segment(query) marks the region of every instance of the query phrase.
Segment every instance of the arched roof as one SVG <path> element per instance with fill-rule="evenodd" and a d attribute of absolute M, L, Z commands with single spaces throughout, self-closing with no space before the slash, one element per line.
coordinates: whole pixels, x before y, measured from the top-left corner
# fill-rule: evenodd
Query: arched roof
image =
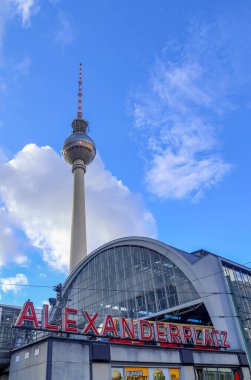
<path fill-rule="evenodd" d="M 69 276 L 66 280 L 64 284 L 64 289 L 67 289 L 76 278 L 81 271 L 94 257 L 111 248 L 122 246 L 135 246 L 144 247 L 152 250 L 162 255 L 172 261 L 186 276 L 193 284 L 199 295 L 201 290 L 203 291 L 203 285 L 197 280 L 198 276 L 193 268 L 193 264 L 197 262 L 200 258 L 189 253 L 173 247 L 166 244 L 157 240 L 151 238 L 132 236 L 134 237 L 126 237 L 117 239 L 107 243 L 98 248 L 91 253 L 83 260 L 79 264 Z"/>

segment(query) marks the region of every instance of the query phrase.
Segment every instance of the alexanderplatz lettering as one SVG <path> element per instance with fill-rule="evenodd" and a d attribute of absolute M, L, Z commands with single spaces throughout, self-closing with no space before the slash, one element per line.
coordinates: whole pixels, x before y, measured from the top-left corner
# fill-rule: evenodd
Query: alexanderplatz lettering
<path fill-rule="evenodd" d="M 125 340 L 135 340 L 145 342 L 155 341 L 163 344 L 184 345 L 191 344 L 195 346 L 218 348 L 229 348 L 230 346 L 227 341 L 228 333 L 225 331 L 212 329 L 205 326 L 185 325 L 161 322 L 156 321 L 152 322 L 145 320 L 135 320 L 128 318 L 117 318 L 108 315 L 103 319 L 103 323 L 97 323 L 98 319 L 98 312 L 91 315 L 86 311 L 81 311 L 86 323 L 83 328 L 79 329 L 77 325 L 76 317 L 78 313 L 78 309 L 68 308 L 62 309 L 62 326 L 50 323 L 49 318 L 49 309 L 48 305 L 43 305 L 43 309 L 42 326 L 39 325 L 33 302 L 27 301 L 24 305 L 16 322 L 14 327 L 21 328 L 27 328 L 27 324 L 23 324 L 23 322 L 29 322 L 29 329 L 32 322 L 32 329 L 55 332 L 62 332 L 76 334 L 90 335 L 100 337 L 114 338 L 118 340 L 122 338 L 121 344 Z"/>

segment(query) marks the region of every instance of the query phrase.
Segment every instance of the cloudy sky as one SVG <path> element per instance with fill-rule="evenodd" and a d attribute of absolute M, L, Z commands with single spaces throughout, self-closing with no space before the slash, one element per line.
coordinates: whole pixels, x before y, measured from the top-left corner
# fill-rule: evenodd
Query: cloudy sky
<path fill-rule="evenodd" d="M 72 185 L 72 172 L 60 155 L 62 144 L 71 131 L 71 122 L 77 111 L 77 83 L 79 62 L 83 63 L 84 88 L 83 105 L 85 118 L 89 120 L 90 134 L 96 143 L 98 155 L 86 173 L 86 192 L 88 252 L 117 237 L 136 235 L 152 237 L 189 252 L 202 248 L 241 263 L 250 262 L 251 230 L 251 182 L 250 178 L 251 102 L 251 46 L 251 5 L 249 1 L 151 0 L 0 0 L 0 303 L 21 304 L 30 297 L 38 306 L 52 294 L 53 285 L 64 281 L 68 272 Z"/>

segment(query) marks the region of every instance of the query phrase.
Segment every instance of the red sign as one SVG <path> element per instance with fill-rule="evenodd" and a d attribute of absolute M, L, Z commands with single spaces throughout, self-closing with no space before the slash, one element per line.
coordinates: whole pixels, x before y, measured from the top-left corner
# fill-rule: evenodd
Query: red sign
<path fill-rule="evenodd" d="M 107 337 L 122 344 L 124 339 L 127 343 L 131 341 L 151 342 L 155 342 L 159 343 L 163 346 L 177 346 L 191 344 L 197 348 L 229 348 L 230 346 L 227 341 L 228 334 L 226 331 L 216 330 L 207 326 L 186 325 L 142 320 L 135 320 L 128 318 L 119 318 L 108 315 L 103 319 L 103 323 L 97 323 L 98 319 L 98 312 L 91 315 L 86 311 L 81 311 L 86 322 L 83 329 L 78 328 L 76 317 L 78 313 L 78 309 L 67 308 L 62 309 L 62 326 L 49 323 L 49 312 L 48 305 L 43 305 L 43 312 L 42 325 L 40 328 L 33 303 L 28 300 L 24 305 L 16 322 L 15 327 L 22 327 L 27 328 L 26 320 L 34 330 L 39 330 L 87 335 L 94 335 L 98 337 Z"/>

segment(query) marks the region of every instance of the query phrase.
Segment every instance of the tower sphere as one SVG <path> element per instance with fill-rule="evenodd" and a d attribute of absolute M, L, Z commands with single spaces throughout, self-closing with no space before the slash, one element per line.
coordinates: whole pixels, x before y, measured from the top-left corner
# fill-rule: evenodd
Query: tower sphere
<path fill-rule="evenodd" d="M 96 153 L 96 149 L 94 141 L 87 135 L 85 131 L 74 131 L 65 141 L 62 150 L 63 156 L 66 162 L 73 166 L 74 161 L 79 159 L 83 160 L 85 165 L 87 165 L 91 163 L 95 157 Z"/>

